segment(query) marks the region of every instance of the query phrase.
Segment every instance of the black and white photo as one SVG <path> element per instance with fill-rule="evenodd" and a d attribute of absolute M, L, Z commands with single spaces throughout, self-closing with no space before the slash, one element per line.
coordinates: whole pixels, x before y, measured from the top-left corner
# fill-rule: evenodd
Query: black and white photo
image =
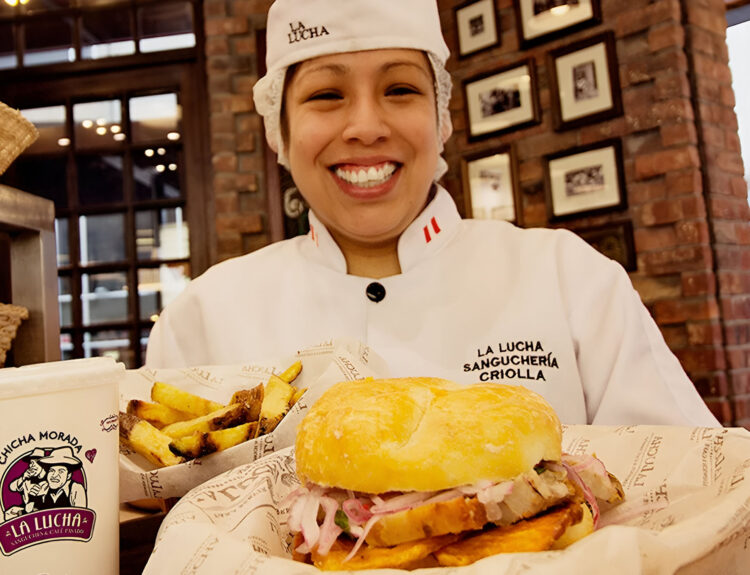
<path fill-rule="evenodd" d="M 580 29 L 601 23 L 601 13 L 600 0 L 513 0 L 516 18 L 516 27 L 521 49 L 525 49 L 551 40 Z"/>
<path fill-rule="evenodd" d="M 593 214 L 627 207 L 627 199 L 624 186 L 624 174 L 622 158 L 622 148 L 620 140 L 614 139 L 549 155 L 544 158 L 545 185 L 548 220 L 553 221 Z"/>
<path fill-rule="evenodd" d="M 498 24 L 498 17 L 493 0 L 468 0 L 454 9 L 457 32 L 459 57 L 465 57 L 486 49 L 492 48 L 500 43 L 500 28 Z"/>
<path fill-rule="evenodd" d="M 547 64 L 550 71 L 550 85 L 554 126 L 557 131 L 569 129 L 615 117 L 622 113 L 622 107 L 614 33 L 606 32 L 550 51 Z"/>
<path fill-rule="evenodd" d="M 510 146 L 477 153 L 462 159 L 462 172 L 464 191 L 466 217 L 477 219 L 488 219 L 503 220 L 519 224 L 519 217 L 517 208 L 519 201 L 517 192 L 514 154 Z"/>
<path fill-rule="evenodd" d="M 493 71 L 465 80 L 463 86 L 469 140 L 473 140 L 486 137 L 506 131 L 538 123 L 540 118 L 534 63 L 529 59 L 502 69 Z"/>

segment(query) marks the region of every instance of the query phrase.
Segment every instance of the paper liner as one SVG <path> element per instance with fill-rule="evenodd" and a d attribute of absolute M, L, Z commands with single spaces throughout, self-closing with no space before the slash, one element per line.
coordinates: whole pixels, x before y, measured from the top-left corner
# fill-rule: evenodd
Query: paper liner
<path fill-rule="evenodd" d="M 213 454 L 178 465 L 158 469 L 141 456 L 121 448 L 120 463 L 120 502 L 154 498 L 161 499 L 180 497 L 199 484 L 227 470 L 260 458 L 277 450 L 293 444 L 297 426 L 311 405 L 324 391 L 337 382 L 372 377 L 382 377 L 387 375 L 386 363 L 368 347 L 356 341 L 342 339 L 330 341 L 299 351 L 296 355 L 257 363 L 229 366 L 209 366 L 180 369 L 148 369 L 128 370 L 120 387 L 120 409 L 125 412 L 129 399 L 150 400 L 150 391 L 154 381 L 163 381 L 216 402 L 227 403 L 236 390 L 251 388 L 267 381 L 272 373 L 280 373 L 298 359 L 302 361 L 302 371 L 292 385 L 308 389 L 272 433 Z"/>
<path fill-rule="evenodd" d="M 687 575 L 719 573 L 723 575 L 746 574 L 750 563 L 750 433 L 743 429 L 713 429 L 653 426 L 616 427 L 565 426 L 563 450 L 575 454 L 595 453 L 623 483 L 627 501 L 602 515 L 604 527 L 563 551 L 496 555 L 464 567 L 415 571 L 461 575 L 514 575 L 574 573 L 578 575 L 672 574 Z M 159 532 L 153 553 L 143 574 L 173 573 L 247 575 L 268 573 L 298 575 L 317 573 L 317 568 L 291 561 L 285 496 L 297 486 L 292 448 L 286 448 L 252 463 L 231 470 L 190 491 L 167 515 Z M 372 575 L 399 572 L 395 570 L 371 570 Z"/>

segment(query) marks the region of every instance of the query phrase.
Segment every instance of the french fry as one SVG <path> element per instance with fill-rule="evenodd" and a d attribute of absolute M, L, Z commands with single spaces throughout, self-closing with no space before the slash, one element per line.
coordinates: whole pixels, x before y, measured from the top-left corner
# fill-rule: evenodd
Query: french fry
<path fill-rule="evenodd" d="M 193 417 L 206 415 L 216 411 L 223 407 L 222 404 L 203 398 L 180 389 L 172 385 L 161 382 L 155 382 L 152 387 L 151 392 L 151 399 L 156 402 L 176 410 L 184 412 L 189 414 Z"/>
<path fill-rule="evenodd" d="M 285 371 L 278 375 L 278 377 L 287 383 L 292 383 L 300 373 L 302 369 L 302 364 L 300 360 L 298 360 L 285 370 Z"/>
<path fill-rule="evenodd" d="M 289 406 L 290 408 L 294 406 L 297 402 L 304 394 L 307 390 L 307 388 L 296 388 L 289 402 Z"/>
<path fill-rule="evenodd" d="M 260 384 L 253 388 L 248 390 L 240 390 L 234 393 L 229 404 L 244 403 L 248 405 L 250 410 L 248 417 L 248 421 L 255 421 L 259 419 L 264 396 L 264 386 Z"/>
<path fill-rule="evenodd" d="M 160 429 L 170 424 L 192 418 L 193 416 L 187 413 L 175 410 L 165 405 L 158 403 L 153 403 L 135 399 L 129 401 L 127 407 L 127 413 L 134 415 L 148 422 L 158 429 Z"/>
<path fill-rule="evenodd" d="M 260 413 L 260 419 L 258 435 L 262 435 L 272 432 L 290 408 L 289 403 L 293 396 L 295 388 L 290 385 L 277 376 L 271 375 L 265 387 L 264 396 Z"/>
<path fill-rule="evenodd" d="M 170 447 L 171 451 L 177 455 L 189 459 L 205 456 L 211 453 L 227 449 L 254 437 L 257 431 L 258 421 L 241 424 L 237 426 L 204 433 L 196 432 L 191 435 L 172 440 Z"/>
<path fill-rule="evenodd" d="M 178 438 L 190 435 L 197 432 L 204 433 L 215 430 L 228 428 L 251 421 L 250 414 L 251 409 L 246 403 L 237 403 L 222 407 L 212 413 L 188 420 L 174 423 L 163 428 L 161 431 L 172 438 Z"/>
<path fill-rule="evenodd" d="M 182 463 L 184 459 L 174 454 L 169 448 L 172 438 L 166 435 L 146 421 L 132 414 L 120 412 L 119 417 L 119 427 L 120 439 L 130 448 L 141 455 L 154 464 L 161 467 Z"/>

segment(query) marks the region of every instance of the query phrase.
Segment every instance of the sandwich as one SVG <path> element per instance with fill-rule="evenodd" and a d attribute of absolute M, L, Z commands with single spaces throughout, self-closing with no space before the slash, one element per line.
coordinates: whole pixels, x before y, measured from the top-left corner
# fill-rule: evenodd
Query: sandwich
<path fill-rule="evenodd" d="M 562 548 L 595 530 L 602 506 L 613 506 L 623 500 L 622 486 L 597 458 L 587 455 L 568 456 L 562 453 L 562 427 L 554 410 L 541 396 L 521 386 L 494 384 L 461 385 L 445 380 L 425 377 L 341 382 L 325 392 L 300 423 L 295 444 L 296 473 L 302 484 L 286 498 L 294 559 L 312 564 L 323 570 L 382 568 L 414 569 L 423 567 L 464 565 L 500 552 L 538 551 Z"/>

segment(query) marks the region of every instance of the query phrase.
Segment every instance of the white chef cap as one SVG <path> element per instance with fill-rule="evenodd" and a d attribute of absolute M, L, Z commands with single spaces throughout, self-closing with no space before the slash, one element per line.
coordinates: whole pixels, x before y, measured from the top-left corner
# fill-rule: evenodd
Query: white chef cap
<path fill-rule="evenodd" d="M 323 55 L 376 49 L 401 48 L 415 49 L 426 52 L 434 72 L 439 134 L 448 134 L 452 131 L 449 107 L 452 83 L 444 65 L 450 54 L 442 35 L 436 0 L 275 0 L 268 13 L 266 40 L 266 75 L 255 84 L 253 94 L 257 112 L 264 117 L 266 136 L 271 146 L 277 150 L 279 163 L 288 168 L 288 160 L 280 128 L 280 116 L 286 70 L 290 65 Z M 436 180 L 448 169 L 444 160 L 439 158 Z M 442 153 L 442 139 L 439 148 Z"/>

